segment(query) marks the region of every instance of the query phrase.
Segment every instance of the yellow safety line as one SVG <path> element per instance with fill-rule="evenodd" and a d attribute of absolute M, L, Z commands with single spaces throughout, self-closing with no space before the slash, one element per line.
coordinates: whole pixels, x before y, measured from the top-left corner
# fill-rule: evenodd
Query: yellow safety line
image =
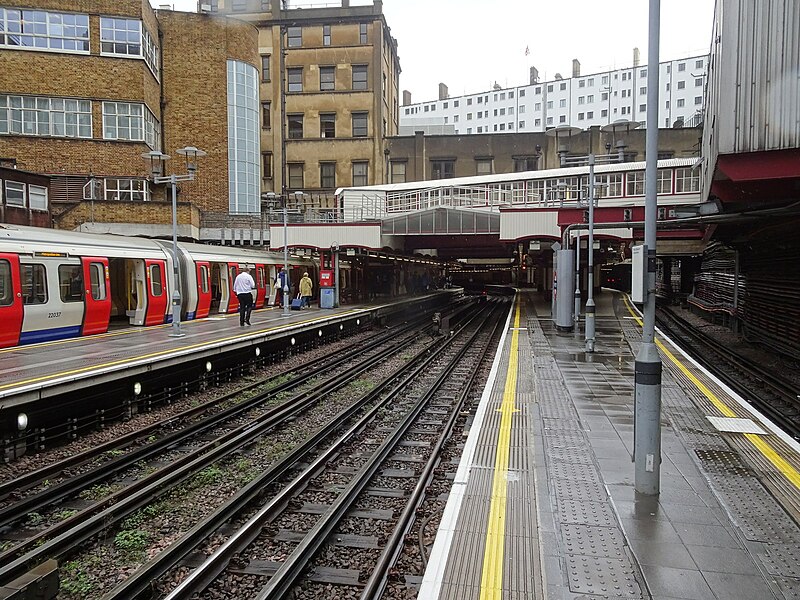
<path fill-rule="evenodd" d="M 787 480 L 800 490 L 800 473 L 776 452 L 772 446 L 757 434 L 743 434 L 767 460 L 785 476 Z M 664 354 L 713 404 L 724 417 L 738 418 L 737 414 L 721 399 L 704 384 L 677 358 L 656 338 L 656 345 Z M 631 308 L 627 296 L 623 295 L 623 299 L 627 309 L 641 327 L 642 321 Z"/>
<path fill-rule="evenodd" d="M 481 583 L 480 600 L 501 600 L 502 590 L 505 523 L 506 518 L 508 470 L 510 449 L 512 415 L 515 411 L 515 398 L 517 381 L 520 308 L 520 303 L 517 299 L 515 316 L 509 356 L 509 361 L 502 403 L 500 408 L 501 420 L 498 436 L 491 503 L 487 527 Z"/>
<path fill-rule="evenodd" d="M 29 384 L 87 372 L 131 362 L 167 355 L 172 353 L 212 346 L 217 343 L 239 339 L 253 334 L 249 332 L 197 344 L 182 346 L 161 351 L 90 366 L 29 379 L 0 385 L 0 390 L 8 388 L 20 387 Z M 312 323 L 319 318 L 314 318 L 301 321 L 291 322 L 286 325 L 298 325 Z M 282 329 L 283 325 L 262 330 L 254 330 L 259 333 L 266 333 Z M 357 308 L 343 313 L 336 314 L 337 317 L 347 315 L 357 311 Z"/>

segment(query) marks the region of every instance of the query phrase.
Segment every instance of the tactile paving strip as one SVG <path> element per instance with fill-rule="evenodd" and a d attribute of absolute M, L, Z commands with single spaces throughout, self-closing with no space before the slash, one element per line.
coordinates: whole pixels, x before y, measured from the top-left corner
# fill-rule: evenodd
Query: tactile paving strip
<path fill-rule="evenodd" d="M 607 527 L 617 527 L 616 518 L 608 502 L 591 502 L 566 500 L 559 503 L 558 507 L 559 519 L 561 523 L 593 525 Z"/>
<path fill-rule="evenodd" d="M 615 527 L 593 526 L 565 523 L 561 527 L 562 540 L 567 553 L 576 555 L 602 557 L 622 560 L 626 559 L 624 535 Z"/>
<path fill-rule="evenodd" d="M 595 595 L 601 597 L 632 598 L 642 598 L 642 591 L 629 560 L 622 560 L 588 556 L 573 555 L 567 557 L 567 566 L 569 581 L 569 587 L 572 592 Z"/>

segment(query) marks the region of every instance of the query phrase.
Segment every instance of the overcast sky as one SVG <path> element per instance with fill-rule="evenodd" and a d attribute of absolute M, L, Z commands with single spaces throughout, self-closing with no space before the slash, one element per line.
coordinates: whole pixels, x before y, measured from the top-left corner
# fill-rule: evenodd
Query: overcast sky
<path fill-rule="evenodd" d="M 393 36 L 397 39 L 401 68 L 400 89 L 411 91 L 413 102 L 437 99 L 439 81 L 447 85 L 451 96 L 488 90 L 496 82 L 503 87 L 527 84 L 530 66 L 537 66 L 541 80 L 552 79 L 557 72 L 569 78 L 573 58 L 580 60 L 582 74 L 632 65 L 633 47 L 639 47 L 643 64 L 647 62 L 648 4 L 647 0 L 384 0 L 383 10 Z M 708 53 L 710 47 L 714 0 L 662 0 L 660 61 Z M 197 0 L 151 0 L 152 5 L 173 4 L 176 10 L 196 10 Z M 291 6 L 331 4 L 341 5 L 335 0 L 291 0 Z M 371 0 L 352 0 L 351 5 L 372 4 Z"/>

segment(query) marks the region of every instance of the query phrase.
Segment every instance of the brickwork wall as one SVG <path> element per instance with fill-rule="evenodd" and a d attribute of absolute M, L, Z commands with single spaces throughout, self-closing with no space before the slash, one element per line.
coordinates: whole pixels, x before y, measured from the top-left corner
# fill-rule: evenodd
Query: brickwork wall
<path fill-rule="evenodd" d="M 258 51 L 258 29 L 244 22 L 215 15 L 205 15 L 164 11 L 157 12 L 164 35 L 164 151 L 174 157 L 169 168 L 179 173 L 185 172 L 181 157 L 174 153 L 175 149 L 190 145 L 200 148 L 209 154 L 201 160 L 196 182 L 181 187 L 185 189 L 183 197 L 205 211 L 228 211 L 227 59 L 232 59 L 246 62 L 260 71 L 260 59 Z"/>
<path fill-rule="evenodd" d="M 53 218 L 58 229 L 76 230 L 81 224 L 93 221 L 99 223 L 139 223 L 143 225 L 142 234 L 146 233 L 145 225 L 171 225 L 172 221 L 171 202 L 150 201 L 146 202 L 95 201 L 93 208 L 90 202 L 83 203 Z M 189 203 L 179 202 L 177 206 L 178 212 L 178 223 L 183 224 L 190 223 L 199 228 L 200 220 L 199 211 Z"/>

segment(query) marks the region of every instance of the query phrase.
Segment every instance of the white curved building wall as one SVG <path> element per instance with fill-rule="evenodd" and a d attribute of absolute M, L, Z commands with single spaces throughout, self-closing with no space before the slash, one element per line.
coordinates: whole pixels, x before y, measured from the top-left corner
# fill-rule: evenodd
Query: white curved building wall
<path fill-rule="evenodd" d="M 235 214 L 260 214 L 260 162 L 259 79 L 258 69 L 241 61 L 227 60 L 228 144 L 229 212 Z"/>

